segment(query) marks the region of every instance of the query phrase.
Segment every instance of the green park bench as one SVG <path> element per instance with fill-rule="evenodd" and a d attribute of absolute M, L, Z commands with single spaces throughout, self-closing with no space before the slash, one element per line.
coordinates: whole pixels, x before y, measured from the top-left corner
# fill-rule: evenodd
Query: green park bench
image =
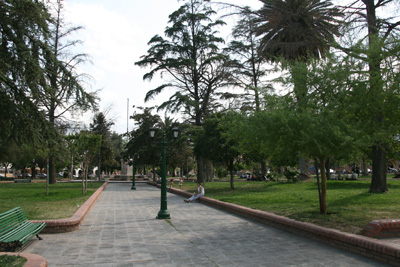
<path fill-rule="evenodd" d="M 37 235 L 43 230 L 46 225 L 45 223 L 34 223 L 29 221 L 26 216 L 24 211 L 19 207 L 13 209 L 0 214 L 0 252 L 13 252 L 24 244 L 30 239 L 36 235 L 39 240 L 43 240 Z"/>

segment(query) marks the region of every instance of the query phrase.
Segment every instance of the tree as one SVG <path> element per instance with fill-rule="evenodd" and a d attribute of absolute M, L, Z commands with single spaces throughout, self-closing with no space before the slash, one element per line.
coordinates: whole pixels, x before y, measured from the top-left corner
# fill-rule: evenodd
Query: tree
<path fill-rule="evenodd" d="M 234 96 L 239 99 L 240 110 L 249 110 L 253 112 L 260 111 L 263 105 L 262 97 L 271 86 L 266 80 L 266 77 L 269 72 L 265 67 L 267 60 L 259 54 L 260 40 L 256 38 L 254 31 L 253 15 L 250 13 L 246 16 L 242 17 L 234 28 L 232 33 L 234 40 L 229 43 L 228 47 L 223 50 L 231 57 L 230 66 L 234 74 L 233 77 L 236 81 L 236 85 L 244 89 L 245 93 L 236 95 Z"/>
<path fill-rule="evenodd" d="M 260 49 L 263 56 L 268 59 L 274 61 L 280 61 L 284 59 L 292 76 L 294 86 L 293 91 L 297 101 L 299 113 L 307 104 L 306 102 L 307 88 L 307 62 L 312 58 L 322 58 L 329 50 L 332 45 L 335 36 L 339 36 L 340 19 L 343 15 L 338 8 L 333 7 L 331 1 L 323 0 L 261 0 L 264 4 L 262 8 L 256 12 L 256 16 L 254 20 L 256 35 L 261 37 Z M 301 176 L 309 177 L 307 166 L 304 159 L 300 158 L 300 166 Z"/>
<path fill-rule="evenodd" d="M 1 108 L 0 113 L 0 123 L 2 126 L 0 133 L 0 156 L 4 162 L 3 157 L 13 156 L 3 152 L 7 152 L 7 146 L 15 142 L 22 145 L 22 142 L 38 142 L 42 141 L 42 129 L 47 127 L 43 112 L 39 111 L 34 101 L 34 98 L 38 89 L 38 81 L 43 73 L 43 66 L 42 62 L 44 55 L 48 50 L 46 42 L 49 34 L 48 24 L 50 19 L 50 15 L 45 5 L 38 1 L 32 1 L 26 0 L 16 1 L 6 0 L 0 2 L 0 104 Z"/>
<path fill-rule="evenodd" d="M 101 135 L 95 135 L 84 131 L 79 134 L 77 141 L 77 151 L 79 156 L 82 163 L 83 174 L 82 181 L 82 194 L 86 194 L 87 185 L 87 181 L 89 166 L 94 163 L 94 159 L 96 159 L 100 150 L 101 143 L 101 139 L 102 139 Z"/>
<path fill-rule="evenodd" d="M 239 101 L 239 109 L 248 112 L 259 112 L 266 104 L 264 100 L 264 95 L 273 88 L 266 79 L 267 74 L 271 71 L 265 68 L 267 61 L 260 53 L 260 40 L 255 36 L 254 29 L 254 22 L 255 16 L 248 9 L 244 8 L 242 12 L 246 13 L 234 28 L 232 34 L 234 39 L 225 50 L 231 58 L 230 65 L 234 74 L 233 76 L 236 81 L 236 85 L 244 89 L 244 94 L 239 94 L 235 96 Z M 251 153 L 254 160 L 260 161 L 262 176 L 266 176 L 266 162 L 264 157 L 256 150 Z"/>
<path fill-rule="evenodd" d="M 228 120 L 231 118 L 230 114 L 218 113 L 204 121 L 203 128 L 201 134 L 197 135 L 195 141 L 195 145 L 194 149 L 196 154 L 208 156 L 211 160 L 216 162 L 221 163 L 228 167 L 230 174 L 230 186 L 233 191 L 234 188 L 233 173 L 235 161 L 239 155 L 235 141 L 228 139 L 225 135 L 226 130 L 225 126 L 229 124 Z"/>
<path fill-rule="evenodd" d="M 70 49 L 80 43 L 77 40 L 71 41 L 67 39 L 71 34 L 81 29 L 81 27 L 66 28 L 62 15 L 63 6 L 61 0 L 58 0 L 54 3 L 49 2 L 49 8 L 53 8 L 55 15 L 54 19 L 50 26 L 50 34 L 47 43 L 49 49 L 44 56 L 44 66 L 43 75 L 39 80 L 40 87 L 35 96 L 36 102 L 40 109 L 44 111 L 49 125 L 46 135 L 50 153 L 49 158 L 49 177 L 50 183 L 56 183 L 55 176 L 56 172 L 55 167 L 55 154 L 59 138 L 58 134 L 65 114 L 69 112 L 80 111 L 86 111 L 90 109 L 96 108 L 96 99 L 95 94 L 87 92 L 83 84 L 85 77 L 83 74 L 78 74 L 78 65 L 86 61 L 86 54 L 71 54 Z"/>
<path fill-rule="evenodd" d="M 93 121 L 90 125 L 90 130 L 93 134 L 102 136 L 99 155 L 98 156 L 98 179 L 100 180 L 102 168 L 109 166 L 115 165 L 115 161 L 114 150 L 111 140 L 111 126 L 114 125 L 114 122 L 108 121 L 103 113 L 100 112 L 94 115 Z"/>
<path fill-rule="evenodd" d="M 394 5 L 398 1 L 388 0 L 383 1 L 365 0 L 360 0 L 347 7 L 350 24 L 349 31 L 352 35 L 353 42 L 349 45 L 343 44 L 337 44 L 338 47 L 352 58 L 361 62 L 366 65 L 363 69 L 357 69 L 353 90 L 358 93 L 354 97 L 359 101 L 354 105 L 360 126 L 369 137 L 366 143 L 372 148 L 372 179 L 370 192 L 384 192 L 388 190 L 386 182 L 386 159 L 387 145 L 399 131 L 399 123 L 396 119 L 398 112 L 398 63 L 400 44 L 399 45 L 400 21 L 394 16 L 390 16 L 390 5 Z M 386 10 L 382 13 L 387 17 L 378 17 L 379 10 Z M 359 104 L 368 109 L 359 112 L 360 108 Z"/>
<path fill-rule="evenodd" d="M 106 166 L 106 172 L 108 172 L 120 169 L 121 168 L 120 163 L 123 157 L 123 154 L 125 150 L 124 148 L 124 144 L 123 135 L 119 134 L 115 132 L 112 132 L 111 137 L 110 137 L 114 153 L 114 156 L 113 165 L 110 165 Z"/>
<path fill-rule="evenodd" d="M 153 115 L 152 112 L 153 108 L 145 108 L 139 107 L 140 112 L 142 113 L 136 112 L 129 117 L 135 121 L 135 128 L 130 132 L 128 136 L 129 140 L 125 147 L 127 148 L 123 156 L 125 158 L 132 157 L 135 155 L 140 155 L 139 159 L 135 160 L 135 164 L 144 164 L 151 163 L 153 167 L 153 180 L 155 181 L 156 178 L 155 173 L 155 165 L 159 158 L 157 151 L 159 151 L 159 148 L 157 148 L 156 142 L 160 140 L 158 135 L 155 139 L 157 140 L 152 140 L 149 134 L 149 127 L 161 127 L 161 118 L 157 115 Z"/>
<path fill-rule="evenodd" d="M 71 180 L 73 179 L 74 171 L 75 166 L 81 162 L 79 162 L 80 158 L 80 157 L 78 149 L 79 141 L 79 135 L 80 134 L 76 133 L 75 134 L 71 134 L 64 137 L 66 143 L 66 147 L 69 153 L 68 158 L 70 158 L 70 160 L 64 160 L 69 163 L 67 167 L 69 171 L 69 175 L 68 175 Z"/>
<path fill-rule="evenodd" d="M 143 76 L 144 80 L 151 80 L 156 73 L 167 74 L 171 80 L 148 92 L 144 101 L 149 100 L 167 88 L 173 88 L 176 92 L 168 99 L 159 108 L 174 112 L 180 111 L 186 116 L 188 121 L 196 126 L 201 126 L 205 118 L 220 105 L 217 101 L 219 89 L 227 85 L 226 81 L 230 74 L 226 71 L 225 62 L 228 58 L 220 52 L 219 46 L 224 43 L 223 39 L 217 36 L 217 28 L 225 24 L 222 20 L 212 20 L 216 13 L 205 0 L 189 0 L 176 11 L 169 16 L 169 21 L 171 25 L 166 28 L 164 33 L 166 38 L 156 35 L 149 42 L 150 48 L 142 59 L 134 64 L 143 67 L 151 67 L 150 71 Z M 203 165 L 204 159 L 198 157 L 198 181 L 204 180 Z"/>

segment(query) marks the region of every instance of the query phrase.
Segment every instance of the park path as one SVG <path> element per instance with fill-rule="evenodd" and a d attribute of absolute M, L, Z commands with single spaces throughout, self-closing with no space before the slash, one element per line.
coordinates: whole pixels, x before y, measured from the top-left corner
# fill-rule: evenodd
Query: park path
<path fill-rule="evenodd" d="M 38 254 L 46 258 L 49 267 L 70 266 L 102 266 L 106 267 L 119 266 L 250 266 L 362 266 L 386 266 L 381 263 L 295 235 L 198 203 L 185 203 L 182 197 L 168 193 L 168 209 L 171 215 L 171 220 L 161 220 L 155 219 L 160 207 L 160 190 L 153 186 L 137 183 L 135 191 L 131 190 L 131 185 L 127 183 L 109 183 L 89 212 L 78 231 L 60 234 L 42 234 L 43 240 L 33 239 L 23 252 Z"/>

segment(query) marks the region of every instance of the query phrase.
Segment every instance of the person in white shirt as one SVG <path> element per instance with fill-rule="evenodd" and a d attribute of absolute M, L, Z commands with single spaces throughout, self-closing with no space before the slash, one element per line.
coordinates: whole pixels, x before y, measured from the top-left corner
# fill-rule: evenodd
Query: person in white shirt
<path fill-rule="evenodd" d="M 205 192 L 204 188 L 201 184 L 200 182 L 197 183 L 198 187 L 198 193 L 195 193 L 188 199 L 183 200 L 188 203 L 189 203 L 194 200 L 200 198 L 198 197 L 204 196 Z"/>

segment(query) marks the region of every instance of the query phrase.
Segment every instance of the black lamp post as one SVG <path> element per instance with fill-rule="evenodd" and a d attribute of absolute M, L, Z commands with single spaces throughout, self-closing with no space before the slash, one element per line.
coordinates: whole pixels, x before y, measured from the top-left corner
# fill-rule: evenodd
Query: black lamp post
<path fill-rule="evenodd" d="M 163 131 L 162 150 L 162 157 L 161 178 L 161 205 L 160 210 L 157 216 L 158 219 L 170 219 L 170 214 L 167 208 L 167 200 L 166 179 L 166 146 L 167 144 L 166 139 L 165 128 L 164 126 Z M 172 130 L 174 138 L 177 138 L 179 134 L 179 129 L 175 127 Z M 149 129 L 150 135 L 153 139 L 154 136 L 157 129 L 152 127 Z"/>

